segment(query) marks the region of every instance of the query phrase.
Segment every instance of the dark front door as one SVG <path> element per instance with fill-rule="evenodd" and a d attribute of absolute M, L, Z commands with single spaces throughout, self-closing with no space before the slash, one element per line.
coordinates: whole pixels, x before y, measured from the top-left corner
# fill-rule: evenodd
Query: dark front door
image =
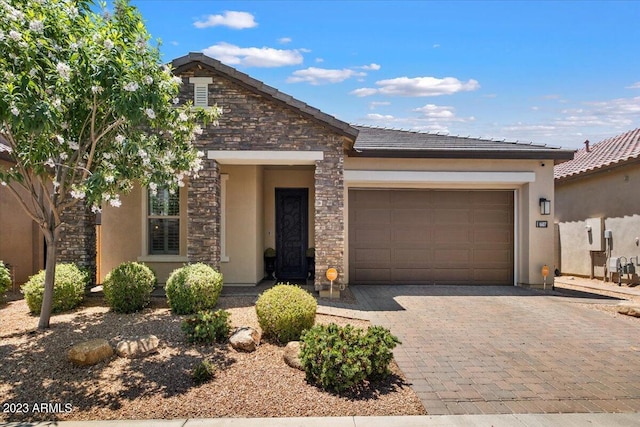
<path fill-rule="evenodd" d="M 302 279 L 306 277 L 307 269 L 305 256 L 307 247 L 308 229 L 308 189 L 304 188 L 288 189 L 277 187 L 275 191 L 276 199 L 276 278 L 285 280 Z"/>

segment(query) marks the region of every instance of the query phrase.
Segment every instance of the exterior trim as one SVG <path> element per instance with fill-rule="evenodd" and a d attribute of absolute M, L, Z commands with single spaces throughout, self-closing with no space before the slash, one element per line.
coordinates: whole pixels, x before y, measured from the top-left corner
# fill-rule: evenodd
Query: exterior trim
<path fill-rule="evenodd" d="M 222 150 L 208 150 L 207 155 L 208 159 L 215 160 L 220 164 L 237 165 L 315 165 L 316 161 L 322 161 L 325 154 L 321 151 L 277 151 L 255 150 L 242 150 L 238 151 Z"/>
<path fill-rule="evenodd" d="M 394 187 L 410 186 L 415 187 L 424 187 L 436 184 L 500 184 L 519 185 L 535 181 L 535 172 L 524 171 L 520 172 L 475 172 L 453 171 L 409 171 L 345 170 L 344 175 L 347 186 Z"/>

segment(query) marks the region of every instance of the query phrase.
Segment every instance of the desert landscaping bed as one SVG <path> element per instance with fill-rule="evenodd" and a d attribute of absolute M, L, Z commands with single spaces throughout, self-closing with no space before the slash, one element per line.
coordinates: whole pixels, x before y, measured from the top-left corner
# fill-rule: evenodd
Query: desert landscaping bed
<path fill-rule="evenodd" d="M 141 313 L 124 315 L 110 312 L 100 299 L 90 298 L 79 309 L 52 317 L 50 331 L 36 331 L 37 317 L 29 315 L 24 299 L 14 299 L 0 306 L 0 391 L 2 410 L 0 421 L 202 418 L 213 417 L 262 417 L 412 415 L 426 414 L 422 404 L 405 380 L 395 363 L 391 364 L 392 375 L 385 380 L 365 385 L 359 389 L 340 395 L 331 394 L 307 383 L 304 372 L 288 367 L 282 359 L 283 347 L 263 342 L 254 353 L 237 352 L 226 344 L 206 346 L 188 344 L 179 326 L 184 316 L 172 315 L 162 298 L 154 298 L 152 305 Z M 107 339 L 113 346 L 122 338 L 155 334 L 161 342 L 158 353 L 140 359 L 112 358 L 91 367 L 75 367 L 66 358 L 68 348 L 79 342 L 97 338 Z M 258 327 L 253 297 L 221 297 L 217 307 L 230 311 L 232 325 Z M 196 387 L 191 377 L 192 368 L 205 358 L 213 359 L 219 368 L 214 380 Z M 318 314 L 317 323 L 349 324 L 366 328 L 369 322 Z M 26 407 L 28 412 L 15 412 Z"/>

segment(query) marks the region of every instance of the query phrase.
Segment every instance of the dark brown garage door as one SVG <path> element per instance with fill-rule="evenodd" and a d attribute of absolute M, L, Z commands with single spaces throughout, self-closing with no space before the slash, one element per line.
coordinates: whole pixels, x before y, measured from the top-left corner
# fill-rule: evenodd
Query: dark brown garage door
<path fill-rule="evenodd" d="M 513 285 L 514 208 L 513 191 L 471 191 L 407 190 L 401 189 L 385 190 L 349 189 L 349 282 L 353 284 L 448 284 Z"/>

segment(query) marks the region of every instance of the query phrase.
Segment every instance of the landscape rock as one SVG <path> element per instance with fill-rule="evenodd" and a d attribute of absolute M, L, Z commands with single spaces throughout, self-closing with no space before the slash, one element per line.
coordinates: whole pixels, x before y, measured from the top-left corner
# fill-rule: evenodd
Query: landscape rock
<path fill-rule="evenodd" d="M 67 356 L 68 360 L 78 366 L 87 366 L 94 365 L 105 359 L 110 358 L 113 354 L 113 349 L 106 339 L 95 339 L 83 342 L 82 342 L 75 345 L 68 350 Z"/>
<path fill-rule="evenodd" d="M 116 352 L 120 357 L 135 358 L 143 357 L 158 351 L 159 339 L 154 335 L 144 335 L 146 336 L 137 337 L 120 341 L 116 347 Z"/>
<path fill-rule="evenodd" d="M 640 305 L 632 303 L 625 302 L 618 305 L 618 313 L 627 315 L 635 317 L 640 317 Z"/>
<path fill-rule="evenodd" d="M 236 350 L 248 352 L 252 352 L 255 351 L 260 342 L 261 338 L 260 332 L 253 328 L 249 327 L 242 327 L 237 329 L 236 329 L 229 340 L 232 347 Z"/>
<path fill-rule="evenodd" d="M 284 359 L 286 364 L 291 367 L 297 369 L 304 371 L 304 368 L 301 362 L 299 357 L 300 351 L 300 341 L 291 341 L 285 346 L 284 353 Z"/>

